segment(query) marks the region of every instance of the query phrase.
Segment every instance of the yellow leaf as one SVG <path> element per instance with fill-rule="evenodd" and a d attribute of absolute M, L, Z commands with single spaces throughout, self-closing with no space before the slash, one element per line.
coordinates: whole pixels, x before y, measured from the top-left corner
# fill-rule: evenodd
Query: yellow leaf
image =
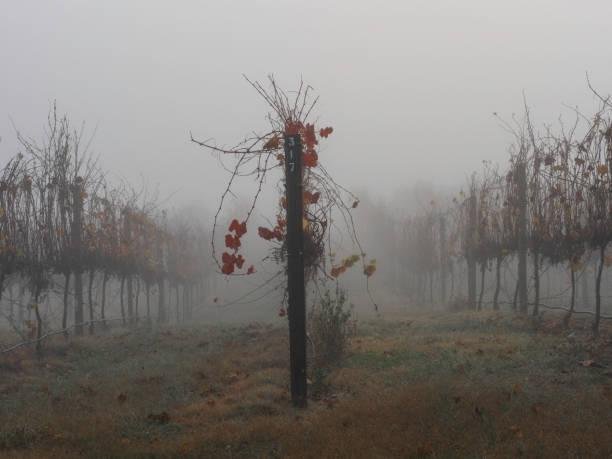
<path fill-rule="evenodd" d="M 608 173 L 608 166 L 605 164 L 599 164 L 597 167 L 597 173 L 602 176 Z"/>

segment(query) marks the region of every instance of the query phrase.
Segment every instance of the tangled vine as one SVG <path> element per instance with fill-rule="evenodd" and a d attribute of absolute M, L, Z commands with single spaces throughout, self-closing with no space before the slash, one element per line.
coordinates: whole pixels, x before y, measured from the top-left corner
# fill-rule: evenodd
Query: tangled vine
<path fill-rule="evenodd" d="M 313 88 L 301 81 L 296 93 L 290 94 L 279 87 L 273 76 L 268 76 L 268 88 L 256 81 L 246 80 L 265 101 L 271 110 L 267 117 L 270 128 L 266 133 L 256 133 L 243 139 L 239 144 L 229 148 L 220 147 L 209 141 L 198 141 L 191 134 L 191 141 L 215 153 L 223 166 L 231 174 L 214 217 L 211 245 L 213 257 L 220 272 L 227 276 L 248 275 L 256 272 L 255 264 L 247 263 L 242 251 L 242 237 L 247 233 L 249 220 L 261 195 L 266 178 L 277 169 L 284 171 L 284 137 L 291 135 L 300 135 L 302 141 L 304 222 L 304 264 L 306 280 L 315 282 L 336 279 L 350 268 L 360 263 L 367 280 L 376 270 L 376 261 L 367 259 L 357 235 L 351 211 L 358 206 L 359 200 L 355 195 L 335 181 L 321 163 L 319 157 L 319 144 L 333 133 L 333 127 L 317 128 L 310 118 L 319 97 L 312 97 Z M 215 236 L 219 230 L 221 214 L 225 203 L 237 180 L 244 177 L 255 178 L 256 190 L 251 200 L 250 207 L 243 219 L 234 218 L 229 222 L 224 239 L 224 250 L 220 255 L 215 243 Z M 286 261 L 286 200 L 283 186 L 285 179 L 283 174 L 278 182 L 280 195 L 273 225 L 257 227 L 259 237 L 272 243 L 270 257 L 280 263 Z M 351 254 L 337 263 L 332 246 L 331 230 L 333 218 L 338 213 L 353 246 L 358 253 Z M 222 159 L 228 156 L 232 157 L 235 163 L 229 168 Z M 284 315 L 286 310 L 282 306 L 279 314 Z"/>

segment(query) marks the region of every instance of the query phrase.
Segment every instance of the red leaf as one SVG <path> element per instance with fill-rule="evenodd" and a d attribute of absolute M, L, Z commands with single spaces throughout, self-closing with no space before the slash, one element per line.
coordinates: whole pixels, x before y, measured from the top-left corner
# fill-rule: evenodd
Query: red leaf
<path fill-rule="evenodd" d="M 303 135 L 304 139 L 304 142 L 308 150 L 314 149 L 314 146 L 318 143 L 316 137 L 314 126 L 313 124 L 306 124 Z"/>
<path fill-rule="evenodd" d="M 247 273 L 249 275 L 255 273 L 255 269 L 253 265 L 252 265 L 248 268 Z"/>
<path fill-rule="evenodd" d="M 229 227 L 229 232 L 233 231 L 236 233 L 236 237 L 240 238 L 241 237 L 247 232 L 246 223 L 246 222 L 239 223 L 237 219 L 233 219 Z"/>
<path fill-rule="evenodd" d="M 224 264 L 222 268 L 222 273 L 226 275 L 229 275 L 233 273 L 234 271 L 234 265 L 233 263 L 231 264 Z"/>
<path fill-rule="evenodd" d="M 286 316 L 286 310 L 284 308 L 280 308 L 279 312 L 278 313 L 279 316 L 282 317 Z"/>
<path fill-rule="evenodd" d="M 273 232 L 273 235 L 278 241 L 282 241 L 284 238 L 284 236 L 280 228 L 276 227 Z"/>
<path fill-rule="evenodd" d="M 285 134 L 288 135 L 294 135 L 298 134 L 300 130 L 303 126 L 301 122 L 294 122 L 290 121 L 285 124 Z"/>
<path fill-rule="evenodd" d="M 317 154 L 314 150 L 311 150 L 306 152 L 303 156 L 303 163 L 305 167 L 316 167 L 318 159 L 318 155 Z"/>
<path fill-rule="evenodd" d="M 231 264 L 235 263 L 236 258 L 235 255 L 232 255 L 226 252 L 225 251 L 222 255 L 222 262 L 225 264 Z"/>
<path fill-rule="evenodd" d="M 246 222 L 242 222 L 239 226 L 236 232 L 237 237 L 242 237 L 247 231 Z"/>
<path fill-rule="evenodd" d="M 245 260 L 242 255 L 238 255 L 235 260 L 235 263 L 238 269 L 242 269 L 243 263 L 244 265 Z"/>
<path fill-rule="evenodd" d="M 319 133 L 321 137 L 326 138 L 333 132 L 333 127 L 327 127 L 322 129 L 321 129 Z"/>
<path fill-rule="evenodd" d="M 230 224 L 228 231 L 232 232 L 233 231 L 237 231 L 237 230 L 240 225 L 240 224 L 237 219 L 233 219 Z"/>
<path fill-rule="evenodd" d="M 226 247 L 236 250 L 241 246 L 241 243 L 239 237 L 231 235 L 232 234 L 226 234 L 225 239 L 225 243 Z"/>
<path fill-rule="evenodd" d="M 258 229 L 258 233 L 260 237 L 266 240 L 270 240 L 274 238 L 274 232 L 267 228 L 263 227 L 259 227 Z"/>

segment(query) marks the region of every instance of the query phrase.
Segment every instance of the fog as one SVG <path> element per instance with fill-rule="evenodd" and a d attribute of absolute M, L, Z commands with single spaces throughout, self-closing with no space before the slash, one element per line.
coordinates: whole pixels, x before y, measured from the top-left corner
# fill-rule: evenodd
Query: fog
<path fill-rule="evenodd" d="M 612 76 L 612 63 L 606 34 L 612 6 L 606 1 L 429 2 L 425 1 L 348 2 L 242 1 L 213 2 L 111 1 L 104 2 L 62 1 L 39 2 L 3 0 L 0 22 L 0 153 L 3 160 L 18 150 L 10 119 L 20 131 L 38 137 L 53 99 L 77 124 L 84 120 L 90 133 L 96 130 L 91 150 L 100 156 L 105 168 L 131 181 L 148 183 L 178 202 L 198 201 L 208 208 L 214 207 L 226 179 L 208 153 L 189 142 L 189 131 L 199 138 L 214 138 L 219 144 L 232 145 L 253 129 L 265 127 L 266 106 L 240 75 L 260 80 L 272 72 L 287 89 L 296 88 L 301 76 L 322 97 L 316 111 L 319 119 L 337 129 L 322 153 L 322 160 L 338 180 L 349 187 L 361 186 L 384 197 L 420 179 L 440 185 L 459 184 L 486 159 L 504 163 L 509 139 L 492 115 L 494 111 L 507 118 L 522 110 L 524 91 L 539 121 L 554 121 L 566 104 L 590 110 L 595 102 L 585 83 L 587 71 L 594 86 L 607 90 Z"/>
<path fill-rule="evenodd" d="M 141 0 L 0 0 L 0 435 L 0 457 L 42 457 L 612 457 L 610 427 L 612 314 L 612 62 L 609 0 L 322 1 L 268 0 L 181 1 Z M 251 82 L 271 83 L 307 107 L 300 84 L 309 85 L 316 100 L 310 119 L 276 114 Z M 235 145 L 255 135 L 258 147 L 244 155 L 256 168 L 241 170 Z M 293 154 L 301 155 L 299 179 L 289 180 Z M 83 132 L 78 156 L 70 128 Z"/>
<path fill-rule="evenodd" d="M 218 146 L 233 146 L 251 132 L 266 130 L 269 107 L 243 77 L 263 82 L 270 73 L 291 93 L 302 79 L 321 97 L 313 112 L 317 124 L 334 126 L 334 134 L 320 147 L 320 159 L 336 181 L 356 193 L 366 204 L 353 212 L 368 255 L 376 259 L 388 257 L 372 286 L 382 299 L 397 289 L 398 254 L 380 234 L 396 239 L 402 220 L 430 209 L 430 200 L 439 201 L 441 210 L 459 190 L 465 190 L 471 173 L 481 171 L 483 160 L 507 169 L 509 148 L 515 139 L 502 124 L 522 115 L 526 100 L 534 126 L 557 125 L 559 119 L 573 123 L 573 106 L 589 116 L 600 103 L 586 83 L 607 93 L 612 76 L 612 59 L 607 42 L 609 2 L 593 1 L 583 4 L 567 1 L 510 2 L 470 1 L 305 2 L 281 1 L 181 2 L 178 6 L 159 1 L 111 1 L 100 3 L 77 1 L 27 2 L 4 0 L 0 28 L 0 159 L 3 163 L 22 149 L 15 131 L 37 140 L 43 138 L 47 114 L 54 102 L 77 128 L 82 122 L 89 150 L 111 181 L 124 182 L 158 197 L 158 206 L 196 216 L 210 231 L 213 215 L 230 176 L 210 151 L 191 142 L 190 135 Z M 262 263 L 255 278 L 231 280 L 212 273 L 207 300 L 224 303 L 254 287 L 278 267 Z M 237 185 L 225 204 L 219 224 L 246 213 L 257 184 L 248 178 Z M 278 175 L 271 177 L 254 213 L 254 227 L 273 219 Z M 281 299 L 280 292 L 262 300 L 258 308 L 234 307 L 228 317 L 265 318 Z M 259 260 L 268 250 L 253 230 L 249 231 L 247 254 Z M 352 296 L 366 309 L 372 305 L 363 298 L 363 284 L 356 280 Z"/>

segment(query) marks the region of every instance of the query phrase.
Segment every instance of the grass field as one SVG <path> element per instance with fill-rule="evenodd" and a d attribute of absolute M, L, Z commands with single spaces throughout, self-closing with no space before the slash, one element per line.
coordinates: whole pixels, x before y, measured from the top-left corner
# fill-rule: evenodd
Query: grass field
<path fill-rule="evenodd" d="M 524 318 L 492 313 L 397 313 L 385 318 L 361 322 L 345 359 L 335 368 L 314 370 L 310 376 L 312 399 L 307 410 L 293 410 L 288 399 L 288 354 L 286 326 L 259 325 L 125 332 L 65 342 L 60 336 L 47 343 L 42 360 L 29 348 L 0 356 L 0 457 L 400 457 L 612 457 L 612 343 L 608 328 L 597 341 L 590 338 L 582 322 L 574 322 L 570 331 L 562 330 L 554 316 L 536 325 Z"/>

